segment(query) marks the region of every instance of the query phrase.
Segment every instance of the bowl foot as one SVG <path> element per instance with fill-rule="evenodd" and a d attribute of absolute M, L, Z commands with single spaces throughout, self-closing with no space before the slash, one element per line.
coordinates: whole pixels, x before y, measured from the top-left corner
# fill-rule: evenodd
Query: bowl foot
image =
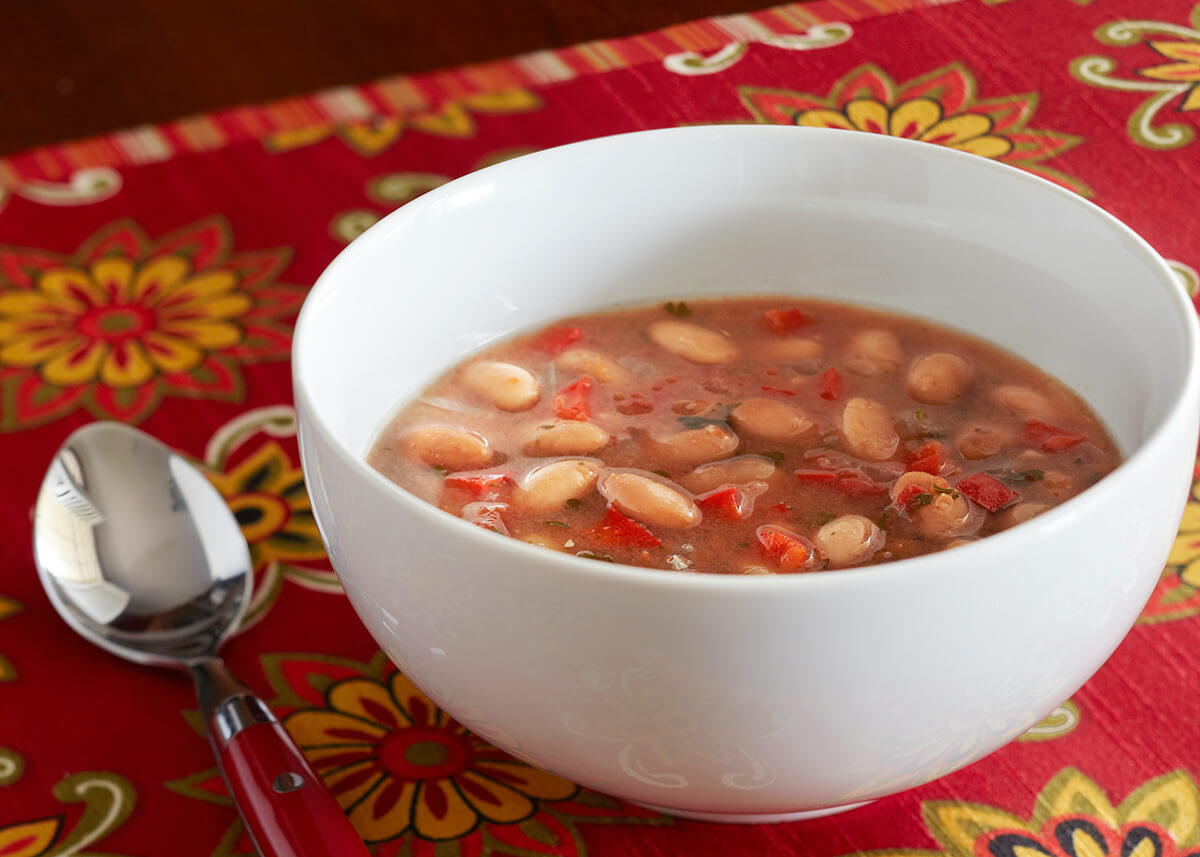
<path fill-rule="evenodd" d="M 721 823 L 748 824 L 769 824 L 813 819 L 844 812 L 860 807 L 873 802 L 869 800 L 812 810 L 772 813 L 728 813 L 682 810 L 635 801 L 630 802 L 644 808 L 664 814 L 694 820 Z"/>

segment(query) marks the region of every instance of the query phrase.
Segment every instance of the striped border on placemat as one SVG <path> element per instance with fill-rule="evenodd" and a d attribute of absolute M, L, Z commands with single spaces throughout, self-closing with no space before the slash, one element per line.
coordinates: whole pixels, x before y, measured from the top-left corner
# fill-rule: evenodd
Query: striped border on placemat
<path fill-rule="evenodd" d="M 562 49 L 541 51 L 503 60 L 419 75 L 390 77 L 362 85 L 339 87 L 259 105 L 238 107 L 31 150 L 0 159 L 0 187 L 13 187 L 27 180 L 61 181 L 82 168 L 133 166 L 167 160 L 178 154 L 213 151 L 242 141 L 261 140 L 270 135 L 385 119 L 421 111 L 450 100 L 487 92 L 544 86 L 579 77 L 657 61 L 680 52 L 713 52 L 733 42 L 751 42 L 772 36 L 802 32 L 818 24 L 858 21 L 887 14 L 952 3 L 959 0 L 816 0 L 805 3 L 793 3 L 750 13 L 712 17 L 630 37 L 585 43 Z"/>

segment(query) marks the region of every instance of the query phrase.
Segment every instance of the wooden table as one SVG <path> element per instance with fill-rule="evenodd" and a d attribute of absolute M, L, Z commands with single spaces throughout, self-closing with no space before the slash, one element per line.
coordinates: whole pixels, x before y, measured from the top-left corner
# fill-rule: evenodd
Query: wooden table
<path fill-rule="evenodd" d="M 705 16 L 761 8 L 762 0 L 505 0 L 501 3 L 460 0 L 415 3 L 398 0 L 252 0 L 208 0 L 202 3 L 173 0 L 42 0 L 9 5 L 0 43 L 0 154 L 244 103 L 259 102 L 336 85 L 499 58 L 532 50 L 627 35 Z"/>

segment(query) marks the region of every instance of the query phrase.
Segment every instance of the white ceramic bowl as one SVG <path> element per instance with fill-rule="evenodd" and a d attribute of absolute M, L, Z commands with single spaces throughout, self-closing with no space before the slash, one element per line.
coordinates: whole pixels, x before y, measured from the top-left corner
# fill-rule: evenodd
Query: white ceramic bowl
<path fill-rule="evenodd" d="M 316 283 L 297 324 L 293 360 L 303 463 L 318 523 L 346 592 L 368 629 L 404 672 L 455 718 L 513 754 L 594 789 L 685 816 L 765 821 L 825 812 L 926 782 L 983 756 L 1037 723 L 1101 666 L 1130 628 L 1159 576 L 1185 502 L 1198 432 L 1197 324 L 1190 304 L 1164 262 L 1135 234 L 1092 204 L 1018 170 L 937 146 L 866 134 L 774 126 L 732 126 L 653 131 L 590 141 L 519 158 L 461 178 L 399 209 L 347 248 Z M 425 504 L 366 467 L 362 457 L 391 412 L 462 356 L 502 336 L 567 315 L 619 304 L 737 293 L 793 293 L 850 300 L 921 316 L 965 329 L 1021 354 L 1076 388 L 1104 419 L 1129 460 L 1084 494 L 1022 526 L 959 549 L 879 567 L 795 576 L 739 577 L 635 569 L 570 557 L 493 535 Z"/>

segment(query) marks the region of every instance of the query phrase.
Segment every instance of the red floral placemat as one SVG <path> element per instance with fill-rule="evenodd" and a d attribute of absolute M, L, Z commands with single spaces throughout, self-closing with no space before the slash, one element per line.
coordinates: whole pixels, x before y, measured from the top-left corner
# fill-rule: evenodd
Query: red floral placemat
<path fill-rule="evenodd" d="M 1133 226 L 1169 259 L 1183 286 L 1196 295 L 1200 253 L 1200 7 L 1187 0 L 1012 0 L 1006 3 L 832 0 L 688 24 L 658 33 L 223 112 L 22 154 L 0 162 L 0 708 L 0 857 L 54 855 L 240 854 L 250 850 L 199 730 L 191 687 L 183 678 L 120 662 L 76 638 L 55 615 L 38 587 L 30 549 L 30 512 L 44 467 L 68 432 L 95 418 L 135 423 L 203 463 L 235 511 L 252 548 L 257 589 L 249 626 L 227 649 L 228 662 L 281 714 L 376 852 L 387 855 L 801 853 L 981 857 L 1167 857 L 1200 852 L 1200 731 L 1191 724 L 1200 694 L 1200 480 L 1159 586 L 1138 625 L 1106 666 L 1069 702 L 1020 740 L 960 773 L 843 815 L 793 824 L 739 828 L 668 818 L 588 791 L 512 761 L 450 720 L 387 662 L 354 618 L 325 559 L 299 471 L 287 362 L 291 324 L 308 287 L 340 248 L 390 209 L 464 172 L 521 153 L 606 133 L 707 122 L 800 123 L 911 137 L 1014 164 L 1090 198 Z M 659 735 L 647 720 L 637 750 L 663 763 L 705 751 L 707 735 Z M 990 714 L 966 708 L 951 715 L 967 726 Z M 963 675 L 965 689 L 989 676 Z"/>

